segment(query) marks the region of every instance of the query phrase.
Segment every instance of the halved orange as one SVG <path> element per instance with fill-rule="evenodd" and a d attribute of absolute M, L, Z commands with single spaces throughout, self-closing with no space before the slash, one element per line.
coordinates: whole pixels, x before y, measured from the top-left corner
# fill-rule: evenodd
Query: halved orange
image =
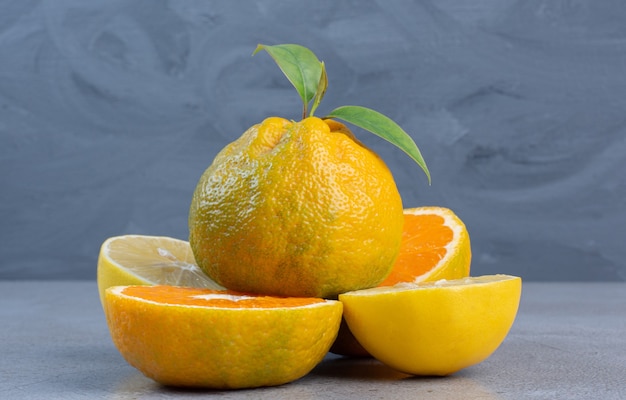
<path fill-rule="evenodd" d="M 463 221 L 449 208 L 431 206 L 406 209 L 404 211 L 404 223 L 402 239 L 399 255 L 390 274 L 379 286 L 391 286 L 401 282 L 427 282 L 442 279 L 457 279 L 469 276 L 471 260 L 471 249 L 469 235 Z"/>
<path fill-rule="evenodd" d="M 244 388 L 280 385 L 303 377 L 322 360 L 336 337 L 342 314 L 342 305 L 339 301 L 314 298 L 287 298 L 252 295 L 223 290 L 158 285 L 154 286 L 115 286 L 105 290 L 105 313 L 113 342 L 128 363 L 150 378 L 165 385 L 216 388 Z"/>

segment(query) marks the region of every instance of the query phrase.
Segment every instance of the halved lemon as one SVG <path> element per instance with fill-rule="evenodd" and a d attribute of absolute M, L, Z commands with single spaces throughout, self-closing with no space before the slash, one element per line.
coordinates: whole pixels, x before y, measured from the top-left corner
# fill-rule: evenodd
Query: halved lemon
<path fill-rule="evenodd" d="M 157 284 L 212 288 L 213 289 L 224 289 L 204 274 L 196 264 L 188 242 L 170 237 L 138 235 L 124 235 L 109 238 L 103 242 L 99 253 L 97 269 L 97 281 L 101 301 L 104 305 L 104 292 L 107 287 L 122 285 L 153 285 Z"/>
<path fill-rule="evenodd" d="M 390 274 L 379 286 L 391 286 L 401 282 L 426 282 L 444 279 L 456 279 L 470 276 L 471 248 L 469 234 L 463 221 L 451 210 L 444 207 L 429 206 L 404 209 L 404 223 L 400 251 Z M 337 340 L 332 346 L 330 351 L 336 354 L 358 357 L 364 357 L 369 356 L 368 352 L 361 346 L 343 322 Z"/>
<path fill-rule="evenodd" d="M 303 377 L 322 360 L 335 338 L 341 321 L 342 305 L 339 301 L 314 298 L 286 298 L 251 295 L 221 290 L 156 285 L 152 286 L 114 286 L 105 291 L 105 313 L 113 342 L 127 362 L 154 380 L 165 385 L 214 388 L 245 388 L 280 385 Z"/>
<path fill-rule="evenodd" d="M 508 333 L 516 316 L 521 295 L 521 278 L 507 275 L 488 275 L 454 280 L 444 280 L 426 283 L 403 283 L 390 287 L 380 287 L 350 292 L 339 295 L 339 299 L 344 305 L 344 317 L 351 331 L 362 346 L 375 358 L 393 368 L 409 374 L 420 375 L 448 375 L 485 360 L 498 348 Z"/>

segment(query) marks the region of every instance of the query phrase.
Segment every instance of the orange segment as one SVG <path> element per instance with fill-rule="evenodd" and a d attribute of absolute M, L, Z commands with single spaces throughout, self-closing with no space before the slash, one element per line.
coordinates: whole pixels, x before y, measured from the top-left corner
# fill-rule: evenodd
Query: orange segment
<path fill-rule="evenodd" d="M 471 257 L 471 250 L 469 236 L 464 223 L 449 209 L 441 207 L 420 207 L 404 210 L 404 225 L 399 255 L 390 274 L 379 286 L 391 286 L 401 282 L 418 282 L 442 279 L 456 279 L 469 276 Z"/>

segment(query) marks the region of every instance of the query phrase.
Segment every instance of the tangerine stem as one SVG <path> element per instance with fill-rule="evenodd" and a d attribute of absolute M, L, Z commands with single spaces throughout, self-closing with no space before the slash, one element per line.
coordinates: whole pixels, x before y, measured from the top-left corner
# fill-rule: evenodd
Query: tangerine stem
<path fill-rule="evenodd" d="M 323 61 L 319 63 L 321 67 L 320 77 L 315 94 L 313 98 L 313 102 L 310 114 L 310 116 L 313 116 L 326 92 L 328 84 L 328 81 L 324 62 Z"/>

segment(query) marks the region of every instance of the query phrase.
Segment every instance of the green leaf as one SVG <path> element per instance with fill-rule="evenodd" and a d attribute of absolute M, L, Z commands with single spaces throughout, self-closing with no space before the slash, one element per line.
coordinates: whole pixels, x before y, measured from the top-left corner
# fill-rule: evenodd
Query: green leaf
<path fill-rule="evenodd" d="M 321 74 L 312 107 L 311 106 L 310 116 L 313 116 L 317 108 L 325 94 L 328 86 L 328 81 L 324 62 L 322 60 L 321 65 Z"/>
<path fill-rule="evenodd" d="M 429 171 L 419 149 L 413 140 L 401 127 L 388 117 L 378 112 L 368 108 L 359 106 L 342 106 L 332 111 L 326 118 L 335 118 L 340 119 L 357 126 L 377 135 L 395 145 L 406 153 L 420 166 L 427 176 L 430 184 L 431 180 Z"/>
<path fill-rule="evenodd" d="M 267 51 L 277 64 L 284 74 L 296 89 L 302 99 L 303 105 L 303 117 L 307 115 L 308 103 L 315 97 L 322 73 L 322 64 L 314 53 L 306 47 L 294 44 L 266 45 L 259 44 L 253 53 L 253 55 L 262 50 Z"/>

